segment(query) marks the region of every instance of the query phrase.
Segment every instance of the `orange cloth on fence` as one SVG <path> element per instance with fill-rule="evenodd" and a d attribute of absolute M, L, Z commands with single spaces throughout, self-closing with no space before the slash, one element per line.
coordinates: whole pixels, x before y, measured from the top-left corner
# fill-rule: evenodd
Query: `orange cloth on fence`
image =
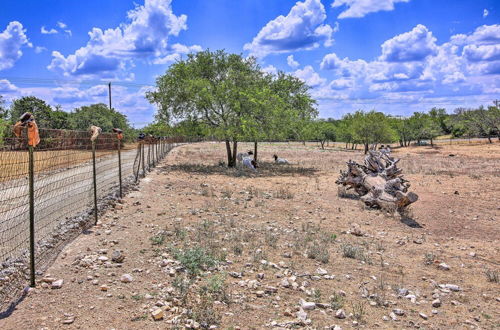
<path fill-rule="evenodd" d="M 21 121 L 17 121 L 13 128 L 13 132 L 17 138 L 21 137 L 22 133 L 22 130 L 24 127 L 23 123 Z"/>
<path fill-rule="evenodd" d="M 119 140 L 123 139 L 123 133 L 119 132 L 121 133 L 117 133 L 117 137 Z"/>
<path fill-rule="evenodd" d="M 35 147 L 40 143 L 39 131 L 36 123 L 33 119 L 32 121 L 25 123 L 19 121 L 14 125 L 13 132 L 16 136 L 17 137 L 21 137 L 23 128 L 26 123 L 28 127 L 28 145 Z"/>
<path fill-rule="evenodd" d="M 35 147 L 40 143 L 39 131 L 37 125 L 35 121 L 30 121 L 32 122 L 28 122 L 28 145 Z"/>

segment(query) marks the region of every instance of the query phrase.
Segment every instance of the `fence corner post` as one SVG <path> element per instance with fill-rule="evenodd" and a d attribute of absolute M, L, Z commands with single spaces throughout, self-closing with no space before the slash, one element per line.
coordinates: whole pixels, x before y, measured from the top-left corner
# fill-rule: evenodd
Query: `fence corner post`
<path fill-rule="evenodd" d="M 117 139 L 118 143 L 118 166 L 119 166 L 118 170 L 119 178 L 119 194 L 120 198 L 123 198 L 122 183 L 122 174 L 121 155 L 121 141 L 118 137 Z"/>
<path fill-rule="evenodd" d="M 28 146 L 29 160 L 29 207 L 30 229 L 30 284 L 31 288 L 36 286 L 35 279 L 36 274 L 35 273 L 35 234 L 34 211 L 34 147 L 30 145 Z"/>

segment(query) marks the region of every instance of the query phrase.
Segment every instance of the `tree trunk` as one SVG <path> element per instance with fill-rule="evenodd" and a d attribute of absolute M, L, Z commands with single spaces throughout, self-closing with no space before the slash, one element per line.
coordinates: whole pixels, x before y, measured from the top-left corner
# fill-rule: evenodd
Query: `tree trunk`
<path fill-rule="evenodd" d="M 492 143 L 491 136 L 490 134 L 487 135 L 489 143 Z"/>
<path fill-rule="evenodd" d="M 238 143 L 237 141 L 233 141 L 233 149 L 232 164 L 234 165 L 230 167 L 235 167 L 236 165 L 237 149 L 237 143 Z"/>
<path fill-rule="evenodd" d="M 368 152 L 368 148 L 369 150 L 368 145 L 369 147 L 368 143 L 364 143 L 364 154 L 367 154 Z"/>
<path fill-rule="evenodd" d="M 257 164 L 257 158 L 258 146 L 258 142 L 256 141 L 254 141 L 254 160 Z"/>
<path fill-rule="evenodd" d="M 433 138 L 430 138 L 431 146 L 431 147 L 435 146 L 433 144 Z"/>
<path fill-rule="evenodd" d="M 321 140 L 323 141 L 320 141 L 321 145 L 321 147 L 324 151 L 324 147 L 325 141 Z"/>
<path fill-rule="evenodd" d="M 227 154 L 227 160 L 228 167 L 234 167 L 234 164 L 232 162 L 232 155 L 230 142 L 227 138 L 225 141 Z"/>
<path fill-rule="evenodd" d="M 345 150 L 346 149 L 348 149 L 348 142 L 346 142 Z M 500 138 L 499 137 L 499 139 L 500 139 Z"/>
<path fill-rule="evenodd" d="M 402 170 L 396 167 L 400 159 L 395 159 L 384 153 L 376 151 L 369 151 L 362 165 L 350 160 L 347 164 L 348 168 L 346 171 L 341 171 L 336 183 L 343 186 L 348 186 L 347 190 L 353 188 L 360 198 L 367 206 L 386 209 L 387 210 L 402 211 L 412 203 L 418 200 L 418 195 L 408 191 L 409 185 L 401 174 Z"/>

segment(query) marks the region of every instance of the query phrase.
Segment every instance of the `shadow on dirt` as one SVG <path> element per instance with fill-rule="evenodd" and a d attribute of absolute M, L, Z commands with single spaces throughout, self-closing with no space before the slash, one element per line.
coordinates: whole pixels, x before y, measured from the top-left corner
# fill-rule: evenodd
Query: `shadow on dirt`
<path fill-rule="evenodd" d="M 192 164 L 187 164 L 169 165 L 159 168 L 160 173 L 163 172 L 170 172 L 175 171 L 208 175 L 224 175 L 234 177 L 262 177 L 285 176 L 312 176 L 319 171 L 318 170 L 310 167 L 304 167 L 293 165 L 277 165 L 273 163 L 260 163 L 256 173 L 249 169 L 239 166 L 236 168 L 227 168 L 226 166 L 216 165 Z"/>
<path fill-rule="evenodd" d="M 412 228 L 422 228 L 424 227 L 417 222 L 411 217 L 410 216 L 406 216 L 402 215 L 400 221 L 408 226 Z"/>

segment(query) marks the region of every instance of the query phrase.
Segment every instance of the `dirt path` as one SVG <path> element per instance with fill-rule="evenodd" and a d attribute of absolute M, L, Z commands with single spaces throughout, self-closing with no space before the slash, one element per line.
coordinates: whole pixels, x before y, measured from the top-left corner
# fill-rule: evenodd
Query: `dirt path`
<path fill-rule="evenodd" d="M 224 147 L 220 144 L 208 143 L 183 146 L 173 150 L 166 160 L 114 209 L 106 213 L 99 224 L 67 246 L 56 261 L 39 282 L 9 317 L 0 321 L 0 329 L 154 329 L 214 326 L 223 329 L 260 329 L 268 327 L 353 328 L 493 328 L 500 325 L 500 285 L 487 280 L 486 271 L 499 275 L 499 196 L 488 192 L 499 188 L 500 177 L 489 169 L 478 174 L 475 169 L 476 156 L 447 166 L 451 174 L 428 174 L 426 166 L 435 159 L 448 160 L 446 150 L 424 157 L 415 153 L 401 154 L 403 170 L 413 162 L 421 162 L 420 167 L 413 166 L 408 178 L 421 199 L 414 207 L 414 219 L 403 222 L 380 211 L 364 209 L 357 200 L 338 197 L 334 180 L 348 158 L 361 157 L 358 153 L 333 150 L 323 151 L 311 146 L 289 145 L 265 145 L 261 147 L 262 166 L 257 176 L 238 170 L 227 170 L 216 165 L 219 159 L 224 159 Z M 267 162 L 276 151 L 296 164 L 280 167 Z M 64 281 L 60 289 L 51 289 L 49 283 L 60 279 Z M 466 170 L 471 165 L 478 177 L 457 173 Z M 157 321 L 152 318 L 154 314 L 163 318 Z"/>

